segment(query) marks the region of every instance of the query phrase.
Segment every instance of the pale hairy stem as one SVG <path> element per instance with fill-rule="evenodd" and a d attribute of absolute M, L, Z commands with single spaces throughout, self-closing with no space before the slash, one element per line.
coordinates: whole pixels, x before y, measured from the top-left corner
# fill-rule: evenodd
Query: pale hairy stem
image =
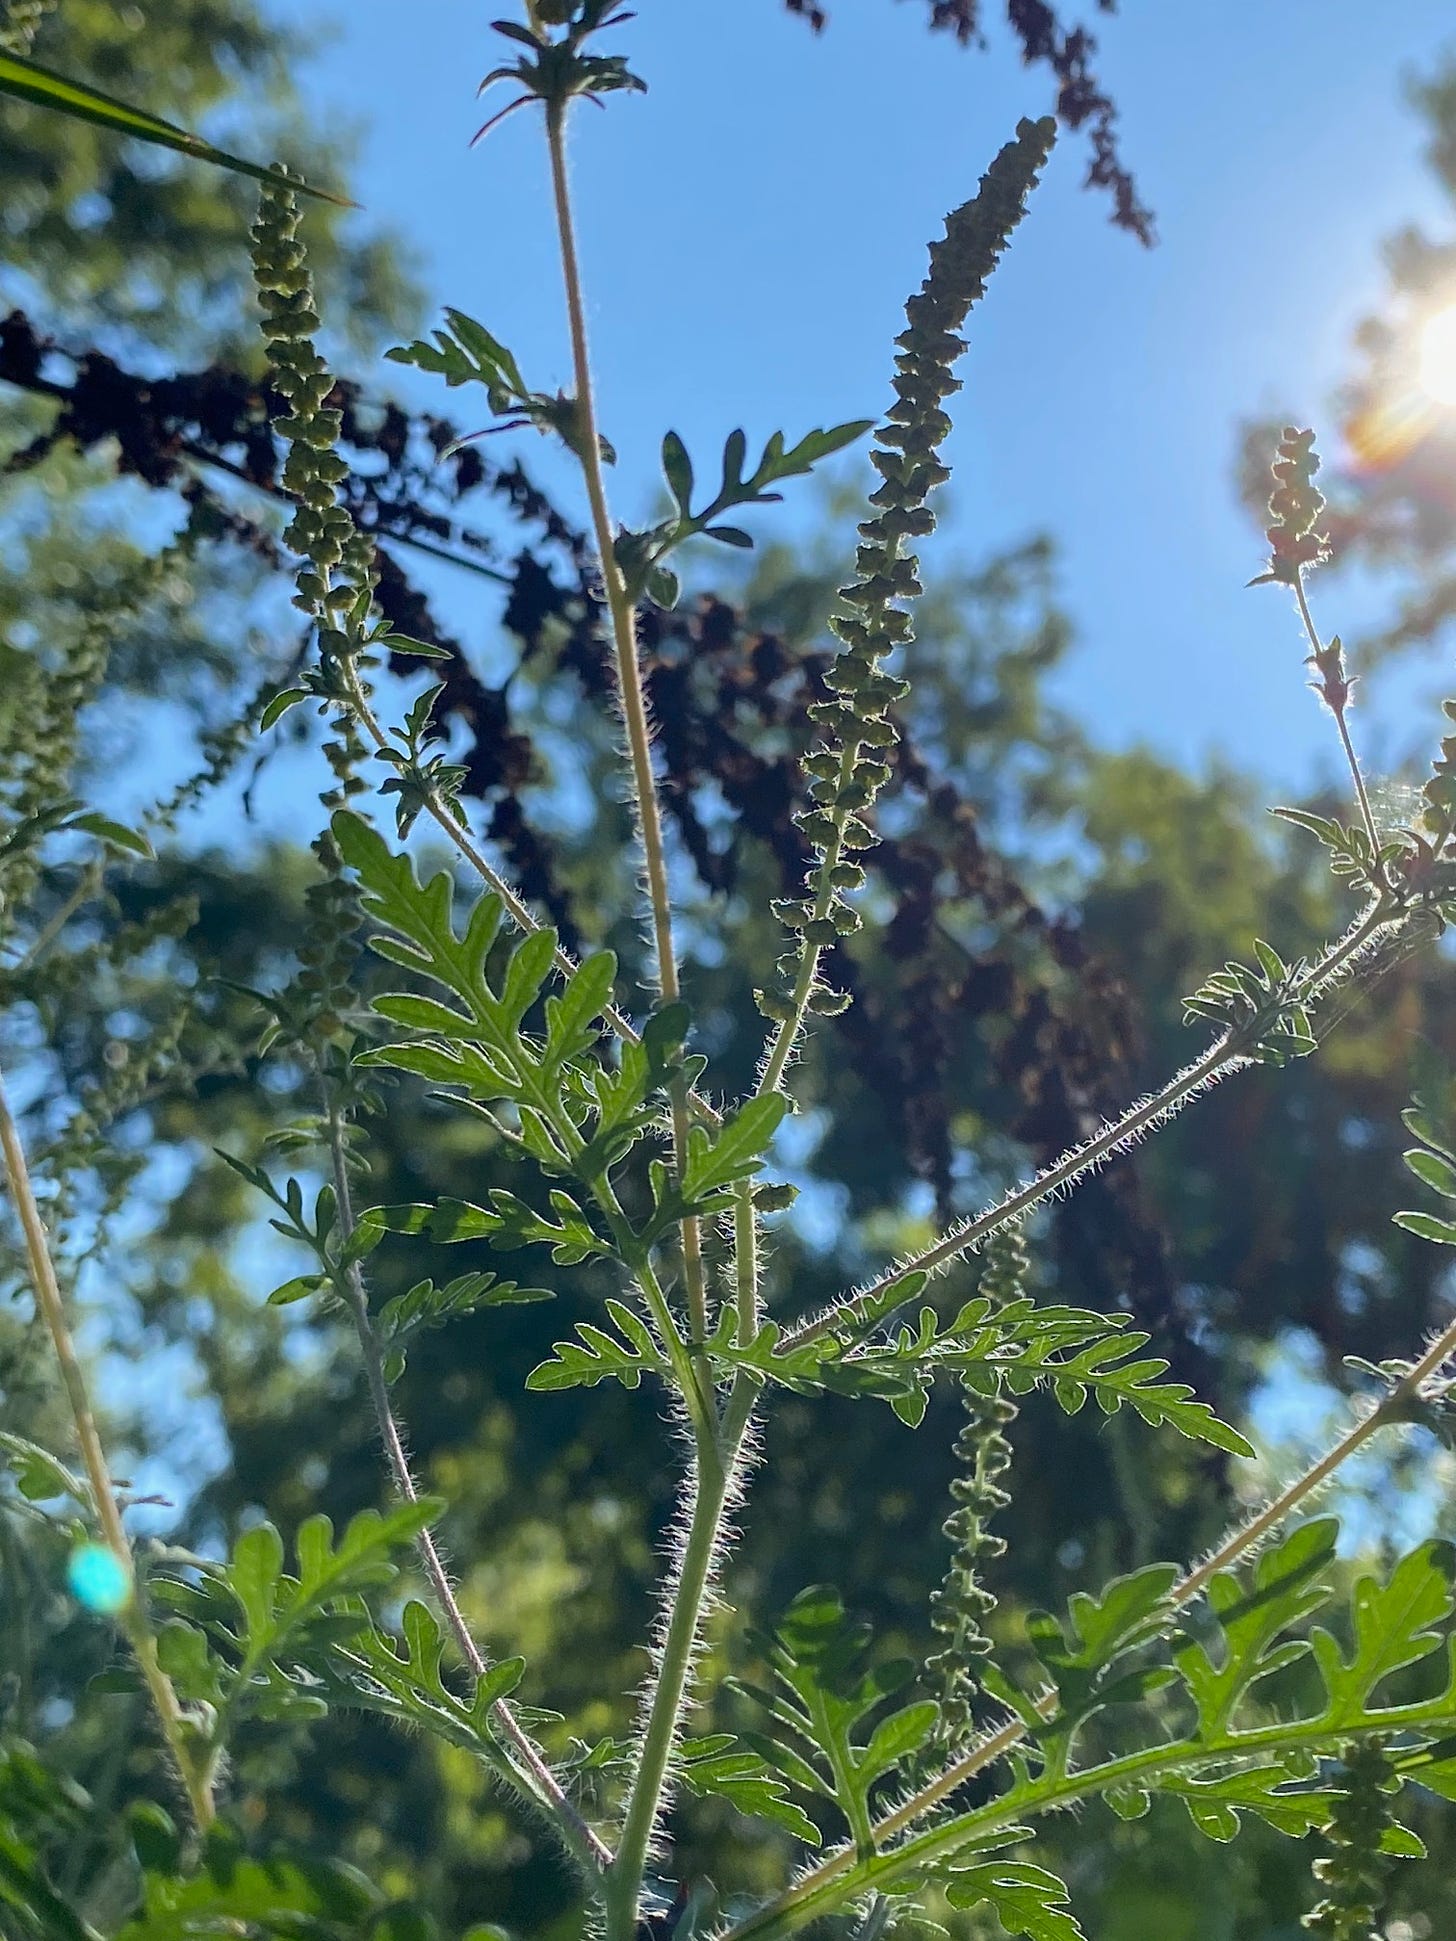
<path fill-rule="evenodd" d="M 606 1941 L 634 1941 L 644 1874 L 665 1796 L 672 1755 L 691 1693 L 693 1665 L 700 1646 L 702 1622 L 716 1562 L 724 1543 L 724 1519 L 749 1420 L 760 1390 L 759 1380 L 740 1370 L 728 1398 L 718 1439 L 705 1445 L 699 1438 L 686 1537 L 663 1603 L 667 1618 L 615 1859 L 606 1881 Z"/>
<path fill-rule="evenodd" d="M 710 1578 L 725 1506 L 728 1472 L 720 1460 L 708 1468 L 696 1463 L 690 1486 L 692 1494 L 686 1538 L 664 1600 L 667 1619 L 615 1859 L 606 1881 L 607 1941 L 631 1941 L 636 1932 L 641 1887 L 697 1646 L 700 1616 Z"/>
<path fill-rule="evenodd" d="M 679 984 L 665 848 L 651 750 L 651 732 L 641 674 L 632 601 L 615 554 L 613 526 L 606 495 L 579 264 L 566 161 L 564 109 L 552 104 L 547 107 L 546 120 L 555 213 L 568 316 L 575 384 L 575 448 L 586 486 L 611 627 L 619 699 L 626 736 L 636 822 L 650 904 L 659 990 L 665 1004 L 679 999 Z M 708 1324 L 700 1221 L 691 1215 L 681 1223 L 684 1278 L 691 1344 L 697 1349 L 706 1337 Z M 689 1119 L 687 1087 L 679 1080 L 670 1089 L 675 1170 L 681 1175 L 686 1153 Z"/>
<path fill-rule="evenodd" d="M 666 1296 L 649 1256 L 634 1250 L 628 1262 L 644 1298 L 666 1352 L 692 1424 L 695 1443 L 701 1448 L 712 1444 L 718 1431 L 711 1370 L 704 1355 L 694 1355 L 677 1325 Z"/>
<path fill-rule="evenodd" d="M 780 1022 L 765 1053 L 756 1088 L 757 1095 L 780 1089 L 806 1022 L 812 995 L 817 982 L 822 949 L 804 939 L 801 943 L 800 959 L 789 1003 L 789 1015 Z M 836 827 L 826 848 L 823 866 L 824 882 L 815 898 L 812 915 L 817 919 L 826 915 L 834 900 L 834 892 L 828 874 L 841 858 L 842 829 Z M 854 763 L 854 751 L 846 748 L 841 758 L 841 778 L 845 780 Z"/>
<path fill-rule="evenodd" d="M 741 1348 L 747 1348 L 758 1333 L 760 1317 L 757 1213 L 754 1205 L 752 1181 L 744 1181 L 736 1188 L 734 1198 L 734 1265 L 736 1312 L 736 1343 Z"/>
<path fill-rule="evenodd" d="M 1175 1604 L 1181 1607 L 1202 1591 L 1210 1578 L 1236 1561 L 1284 1520 L 1297 1505 L 1323 1486 L 1343 1463 L 1381 1429 L 1399 1423 L 1408 1405 L 1419 1399 L 1421 1390 L 1456 1353 L 1456 1320 L 1433 1337 L 1426 1350 L 1375 1407 L 1356 1419 L 1334 1445 L 1221 1543 L 1209 1556 L 1182 1579 L 1172 1594 Z"/>
<path fill-rule="evenodd" d="M 491 1717 L 512 1756 L 511 1769 L 522 1792 L 553 1821 L 564 1844 L 589 1875 L 602 1875 L 612 1862 L 611 1851 L 570 1800 L 543 1755 L 521 1725 L 507 1699 L 501 1698 L 492 1706 Z M 346 1271 L 347 1303 L 360 1347 L 366 1381 L 395 1492 L 404 1503 L 415 1504 L 420 1498 L 385 1376 L 382 1354 L 359 1264 L 353 1261 Z M 438 1606 L 470 1672 L 477 1680 L 487 1675 L 491 1665 L 475 1641 L 431 1532 L 424 1528 L 415 1537 L 416 1548 Z M 328 1110 L 332 1178 L 337 1199 L 340 1237 L 347 1243 L 355 1227 L 340 1113 L 330 1100 Z"/>
<path fill-rule="evenodd" d="M 981 1213 L 956 1226 L 917 1253 L 900 1261 L 868 1286 L 784 1335 L 785 1352 L 876 1311 L 898 1283 L 913 1273 L 937 1271 L 1020 1219 L 1147 1130 L 1179 1112 L 1195 1095 L 1250 1061 L 1240 1049 L 1240 1034 L 1236 1029 L 1214 1043 L 1202 1056 L 1177 1074 L 1159 1091 L 1134 1106 L 1077 1147 L 1071 1148 L 1039 1175 Z M 1394 915 L 1388 902 L 1380 898 L 1304 976 L 1295 1000 L 1308 1003 L 1333 981 L 1339 978 Z"/>
<path fill-rule="evenodd" d="M 633 804 L 649 897 L 659 990 L 668 1002 L 678 996 L 677 968 L 664 842 L 651 755 L 651 737 L 630 597 L 615 553 L 613 524 L 606 497 L 575 231 L 568 184 L 563 113 L 548 108 L 547 125 L 556 220 L 566 298 L 576 392 L 574 402 L 574 444 L 588 495 L 603 589 L 608 607 L 618 689 L 634 796 Z"/>
<path fill-rule="evenodd" d="M 695 1445 L 712 1444 L 718 1431 L 711 1370 L 705 1356 L 693 1354 L 676 1321 L 653 1264 L 649 1250 L 641 1245 L 606 1173 L 589 1179 L 590 1188 L 606 1219 L 618 1256 L 637 1284 L 669 1362 L 691 1420 Z M 558 1130 L 569 1139 L 576 1137 L 576 1129 L 562 1109 L 544 1101 L 541 1108 L 554 1121 Z"/>
<path fill-rule="evenodd" d="M 780 1088 L 806 1019 L 810 1000 L 817 978 L 821 951 L 819 946 L 805 944 L 789 1001 L 790 1014 L 780 1022 L 765 1054 L 756 1089 L 760 1095 Z M 815 915 L 822 914 L 816 903 Z"/>
<path fill-rule="evenodd" d="M 762 1386 L 755 1375 L 739 1370 L 720 1417 L 706 1357 L 694 1357 L 679 1331 L 646 1248 L 638 1242 L 608 1177 L 601 1173 L 588 1182 L 611 1230 L 619 1257 L 633 1275 L 655 1325 L 691 1423 L 695 1460 L 688 1482 L 687 1532 L 659 1601 L 663 1616 L 661 1645 L 649 1687 L 617 1852 L 603 1885 L 608 1941 L 634 1941 L 644 1874 L 667 1790 L 671 1761 L 691 1692 L 692 1673 L 715 1565 L 725 1543 L 725 1516 L 752 1409 Z M 561 1104 L 545 1100 L 540 1104 L 568 1148 L 578 1135 Z M 748 1270 L 756 1275 L 756 1262 L 750 1246 Z"/>
<path fill-rule="evenodd" d="M 726 1542 L 725 1514 L 748 1423 L 762 1386 L 756 1378 L 738 1371 L 715 1436 L 696 1435 L 699 1457 L 689 1485 L 691 1498 L 685 1542 L 664 1599 L 667 1621 L 629 1793 L 628 1807 L 607 1892 L 607 1941 L 630 1941 L 635 1934 L 643 1876 L 665 1797 L 672 1753 L 689 1699 L 693 1666 L 714 1566 Z M 734 1195 L 734 1263 L 738 1342 L 746 1346 L 758 1331 L 758 1285 L 757 1222 L 750 1182 L 743 1182 Z"/>
<path fill-rule="evenodd" d="M 1350 772 L 1354 782 L 1365 829 L 1372 846 L 1372 856 L 1378 854 L 1381 841 L 1363 775 L 1349 730 L 1346 711 L 1342 708 L 1335 713 L 1336 725 Z"/>
<path fill-rule="evenodd" d="M 1372 864 L 1382 844 L 1363 776 L 1347 723 L 1347 704 L 1337 708 L 1331 707 L 1355 791 L 1365 830 L 1371 845 Z M 1323 648 L 1305 592 L 1301 570 L 1296 577 L 1294 585 L 1300 617 L 1313 654 L 1318 655 Z"/>
<path fill-rule="evenodd" d="M 1212 1577 L 1237 1564 L 1315 1493 L 1367 1442 L 1383 1428 L 1398 1425 L 1424 1389 L 1456 1352 L 1455 1320 L 1435 1336 L 1421 1356 L 1375 1407 L 1358 1416 L 1337 1440 L 1288 1485 L 1230 1533 L 1204 1560 L 1185 1574 L 1168 1594 L 1169 1614 L 1183 1609 L 1204 1591 Z M 852 1877 L 859 1861 L 855 1851 L 846 1848 L 806 1874 L 774 1901 L 726 1931 L 723 1941 L 780 1941 L 810 1920 L 820 1918 L 865 1890 Z M 875 1848 L 881 1852 L 927 1813 L 1024 1742 L 1031 1728 L 1016 1718 L 988 1734 L 936 1778 L 879 1821 L 872 1830 Z M 974 1814 L 934 1830 L 947 1851 L 970 1836 Z M 1042 1720 L 1054 1717 L 1058 1694 L 1049 1688 L 1033 1702 Z M 843 1896 L 825 1892 L 840 1880 Z"/>
<path fill-rule="evenodd" d="M 132 1551 L 70 1327 L 44 1224 L 37 1204 L 22 1143 L 0 1075 L 0 1143 L 6 1176 L 22 1231 L 33 1290 L 56 1357 L 73 1422 L 96 1518 L 105 1546 L 123 1572 L 128 1595 L 121 1618 L 198 1831 L 206 1832 L 216 1817 L 208 1768 L 188 1744 L 186 1721 L 174 1687 L 161 1666 Z"/>
<path fill-rule="evenodd" d="M 821 1316 L 788 1332 L 785 1349 L 810 1341 L 875 1309 L 900 1280 L 919 1272 L 933 1272 L 984 1243 L 1000 1229 L 1014 1223 L 1159 1120 L 1177 1113 L 1192 1097 L 1242 1062 L 1225 1036 L 1154 1095 L 1107 1123 L 1094 1136 L 1064 1154 L 1040 1175 L 906 1259 L 851 1298 Z"/>

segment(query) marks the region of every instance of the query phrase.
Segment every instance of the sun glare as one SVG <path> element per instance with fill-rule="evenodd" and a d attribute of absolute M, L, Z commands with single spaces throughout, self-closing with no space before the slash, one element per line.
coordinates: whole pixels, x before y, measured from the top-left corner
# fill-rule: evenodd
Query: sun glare
<path fill-rule="evenodd" d="M 1421 329 L 1418 352 L 1418 383 L 1427 396 L 1441 405 L 1456 408 L 1456 303 L 1430 317 Z"/>

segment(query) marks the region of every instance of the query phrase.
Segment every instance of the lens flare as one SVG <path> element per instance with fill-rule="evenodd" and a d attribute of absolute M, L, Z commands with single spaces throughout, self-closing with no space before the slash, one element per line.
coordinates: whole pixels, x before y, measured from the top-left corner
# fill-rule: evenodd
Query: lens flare
<path fill-rule="evenodd" d="M 73 1552 L 69 1561 L 67 1579 L 72 1595 L 87 1609 L 101 1615 L 117 1614 L 130 1602 L 132 1588 L 129 1574 L 122 1563 L 109 1549 L 97 1544 L 83 1544 Z"/>
<path fill-rule="evenodd" d="M 1456 408 L 1456 303 L 1430 316 L 1421 329 L 1417 358 L 1417 382 L 1428 397 L 1446 407 Z"/>

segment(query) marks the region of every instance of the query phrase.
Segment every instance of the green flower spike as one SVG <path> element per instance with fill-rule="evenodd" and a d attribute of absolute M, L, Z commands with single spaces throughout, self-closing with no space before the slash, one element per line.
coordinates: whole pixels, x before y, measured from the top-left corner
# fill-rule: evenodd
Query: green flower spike
<path fill-rule="evenodd" d="M 283 539 L 301 557 L 292 604 L 314 622 L 320 661 L 306 682 L 331 717 L 332 736 L 323 746 L 336 783 L 321 799 L 330 815 L 368 787 L 358 772 L 367 752 L 357 720 L 357 700 L 369 693 L 365 673 L 375 575 L 373 548 L 337 495 L 349 467 L 338 450 L 342 414 L 327 403 L 336 382 L 312 339 L 320 323 L 299 226 L 299 203 L 290 188 L 265 184 L 253 229 L 253 263 L 272 382 L 289 407 L 273 428 L 289 442 L 282 482 L 295 499 L 295 510 Z M 313 844 L 324 877 L 308 891 L 309 935 L 302 949 L 297 993 L 325 1041 L 335 1036 L 350 1004 L 358 907 L 328 827 Z"/>
<path fill-rule="evenodd" d="M 809 709 L 824 737 L 806 758 L 812 805 L 797 817 L 815 852 L 803 898 L 776 904 L 776 912 L 799 938 L 779 967 L 792 994 L 759 993 L 760 1009 L 779 1021 L 795 1021 L 805 1008 L 836 1012 L 849 1002 L 843 994 L 815 986 L 820 952 L 859 928 L 861 918 L 845 896 L 865 881 L 855 855 L 874 845 L 869 812 L 891 772 L 890 755 L 898 736 L 888 711 L 906 692 L 906 683 L 884 670 L 883 660 L 913 637 L 907 604 L 921 592 L 917 560 L 904 543 L 931 533 L 936 522 L 926 500 L 950 475 L 938 452 L 951 424 L 941 405 L 960 386 L 951 369 L 965 345 L 957 334 L 1008 244 L 1056 135 L 1052 118 L 1020 122 L 1016 138 L 994 160 L 975 197 L 947 217 L 945 237 L 930 248 L 930 269 L 921 290 L 907 304 L 907 327 L 897 339 L 895 402 L 870 456 L 883 481 L 870 498 L 876 513 L 860 525 L 855 582 L 840 591 L 845 609 L 829 623 L 845 649 L 824 677 L 831 696 Z"/>
<path fill-rule="evenodd" d="M 1006 1552 L 1005 1540 L 989 1531 L 989 1520 L 1008 1505 L 1010 1497 L 1000 1482 L 1013 1457 L 1005 1432 L 1018 1412 L 997 1375 L 985 1387 L 963 1381 L 964 1423 L 953 1448 L 959 1472 L 949 1487 L 956 1507 L 942 1528 L 954 1546 L 950 1568 L 931 1600 L 931 1626 L 946 1642 L 927 1662 L 927 1670 L 939 1683 L 940 1715 L 930 1749 L 938 1758 L 949 1759 L 962 1749 L 973 1731 L 973 1704 L 980 1685 L 979 1664 L 994 1648 L 984 1626 L 997 1601 L 981 1580 L 980 1570 Z M 1014 1226 L 995 1236 L 988 1244 L 978 1291 L 999 1308 L 1024 1296 L 1029 1257 L 1020 1229 Z"/>

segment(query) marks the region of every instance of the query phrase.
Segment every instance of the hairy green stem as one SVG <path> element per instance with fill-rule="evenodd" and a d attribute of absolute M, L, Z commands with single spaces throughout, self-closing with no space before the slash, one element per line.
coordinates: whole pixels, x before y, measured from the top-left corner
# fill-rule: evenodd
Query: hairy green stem
<path fill-rule="evenodd" d="M 1174 1077 L 1165 1087 L 1129 1110 L 998 1203 L 951 1230 L 879 1278 L 847 1303 L 789 1333 L 784 1346 L 788 1348 L 817 1337 L 874 1309 L 899 1281 L 914 1273 L 936 1271 L 1016 1221 L 1158 1121 L 1179 1111 L 1194 1095 L 1223 1076 L 1240 1061 L 1226 1036 Z"/>
<path fill-rule="evenodd" d="M 1239 1562 L 1325 1484 L 1377 1431 L 1401 1422 L 1423 1388 L 1456 1353 L 1455 1320 L 1435 1336 L 1421 1356 L 1373 1409 L 1359 1416 L 1336 1441 L 1303 1472 L 1225 1538 L 1203 1561 L 1186 1573 L 1168 1594 L 1169 1612 L 1181 1610 L 1201 1594 L 1214 1576 Z M 729 1930 L 728 1941 L 776 1941 L 865 1891 L 868 1881 L 854 1877 L 858 1856 L 847 1848 L 808 1873 L 772 1903 Z M 874 1844 L 880 1851 L 962 1786 L 1025 1741 L 1029 1727 L 1015 1718 L 987 1736 L 873 1827 Z M 913 1853 L 921 1860 L 949 1850 L 990 1825 L 984 1810 L 949 1822 L 895 1852 L 894 1860 Z M 1159 1749 L 1118 1762 L 1107 1783 L 1152 1769 L 1160 1755 Z M 1035 1702 L 1042 1719 L 1055 1715 L 1056 1692 L 1048 1690 Z M 1075 1795 L 1075 1774 L 1063 1786 L 1067 1797 L 1048 1797 L 1047 1807 L 1065 1804 Z M 1240 1735 L 1240 1745 L 1256 1751 L 1261 1741 L 1258 1734 Z"/>
<path fill-rule="evenodd" d="M 1347 720 L 1348 697 L 1337 707 L 1325 695 L 1326 703 L 1334 717 L 1353 784 L 1366 833 L 1371 845 L 1372 866 L 1381 846 L 1379 833 L 1363 776 L 1350 733 Z M 1306 596 L 1301 569 L 1294 579 L 1294 586 L 1299 612 L 1313 655 L 1319 655 L 1323 648 Z"/>
<path fill-rule="evenodd" d="M 651 732 L 641 674 L 632 601 L 616 557 L 612 522 L 606 496 L 579 264 L 566 161 L 564 109 L 552 103 L 545 112 L 553 193 L 575 380 L 575 446 L 587 491 L 611 626 L 619 699 L 626 735 L 636 821 L 651 909 L 659 993 L 666 1004 L 679 999 L 679 985 L 665 849 L 651 751 Z M 708 1326 L 700 1221 L 691 1215 L 681 1223 L 684 1277 L 691 1343 L 697 1349 L 706 1337 Z M 670 1091 L 675 1169 L 681 1175 L 687 1148 L 688 1102 L 686 1085 L 677 1080 Z"/>
<path fill-rule="evenodd" d="M 521 1725 L 507 1699 L 501 1698 L 492 1706 L 491 1717 L 514 1758 L 508 1768 L 525 1796 L 553 1821 L 566 1847 L 588 1874 L 600 1874 L 611 1864 L 612 1852 L 589 1825 L 565 1793 L 543 1755 Z M 385 1378 L 382 1352 L 374 1327 L 360 1265 L 355 1261 L 346 1269 L 344 1293 L 359 1344 L 372 1406 L 396 1494 L 404 1503 L 415 1504 L 419 1497 L 400 1425 Z M 491 1666 L 472 1635 L 431 1532 L 425 1528 L 415 1537 L 417 1551 L 439 1608 L 470 1671 L 477 1680 L 486 1676 Z M 355 1228 L 342 1125 L 338 1110 L 330 1098 L 328 1116 L 331 1171 L 337 1199 L 340 1237 L 347 1243 Z"/>
<path fill-rule="evenodd" d="M 731 1478 L 749 1413 L 746 1409 L 731 1444 L 726 1423 L 720 1440 L 713 1403 L 711 1374 L 701 1349 L 709 1327 L 700 1222 L 691 1216 L 681 1228 L 689 1339 L 687 1369 L 677 1363 L 682 1346 L 649 1260 L 633 1261 L 639 1283 L 655 1312 L 693 1423 L 696 1460 L 687 1541 L 665 1604 L 668 1616 L 616 1858 L 606 1878 L 607 1941 L 630 1941 L 636 1930 L 641 1887 L 687 1692 Z M 659 990 L 664 1003 L 678 999 L 679 987 L 667 869 L 631 599 L 615 555 L 613 527 L 606 498 L 565 151 L 564 112 L 549 105 L 546 118 L 553 191 L 575 377 L 575 443 L 588 494 L 611 630 L 638 832 L 651 908 Z M 674 1165 L 680 1177 L 686 1154 L 689 1118 L 688 1088 L 679 1080 L 670 1090 Z"/>
<path fill-rule="evenodd" d="M 740 1372 L 728 1397 L 718 1438 L 706 1445 L 699 1439 L 686 1538 L 663 1603 L 668 1615 L 616 1855 L 606 1883 L 606 1941 L 634 1941 L 643 1878 L 666 1791 L 671 1759 L 689 1699 L 693 1665 L 699 1647 L 702 1621 L 716 1561 L 724 1542 L 724 1521 L 753 1407 L 762 1389 L 757 1379 Z"/>
<path fill-rule="evenodd" d="M 937 1271 L 1025 1215 L 1154 1126 L 1179 1112 L 1195 1095 L 1249 1062 L 1236 1029 L 1215 1042 L 1202 1056 L 1177 1074 L 1158 1092 L 1136 1104 L 1077 1147 L 1071 1148 L 1039 1175 L 981 1213 L 957 1225 L 916 1254 L 902 1260 L 863 1289 L 785 1334 L 784 1352 L 878 1311 L 898 1283 L 914 1273 Z M 1387 899 L 1377 899 L 1351 929 L 1304 975 L 1295 1001 L 1310 1002 L 1338 978 L 1396 916 Z"/>
<path fill-rule="evenodd" d="M 676 958 L 663 836 L 651 756 L 651 739 L 631 602 L 615 553 L 612 520 L 606 497 L 574 224 L 567 175 L 564 114 L 553 107 L 546 111 L 551 173 L 576 388 L 574 445 L 586 486 L 610 621 L 618 688 L 634 794 L 634 806 L 650 902 L 659 991 L 670 1002 L 678 995 Z"/>
<path fill-rule="evenodd" d="M 735 1188 L 733 1217 L 734 1239 L 734 1271 L 737 1320 L 736 1341 L 739 1348 L 748 1348 L 758 1332 L 760 1316 L 757 1212 L 754 1205 L 752 1181 L 743 1181 Z"/>
<path fill-rule="evenodd" d="M 0 1075 L 0 1151 L 23 1236 L 33 1290 L 56 1357 L 76 1433 L 96 1518 L 106 1547 L 123 1572 L 129 1595 L 120 1619 L 146 1684 L 163 1738 L 186 1795 L 197 1831 L 206 1832 L 216 1817 L 210 1776 L 188 1743 L 186 1723 L 174 1686 L 161 1666 L 132 1551 L 70 1327 L 23 1148 Z"/>
<path fill-rule="evenodd" d="M 711 1466 L 697 1464 L 692 1481 L 692 1499 L 686 1540 L 664 1604 L 669 1613 L 615 1859 L 606 1881 L 607 1941 L 634 1941 L 640 1892 L 698 1644 L 700 1622 L 718 1546 L 730 1472 L 714 1450 Z"/>
<path fill-rule="evenodd" d="M 780 1089 L 807 1017 L 810 999 L 817 978 L 821 951 L 819 946 L 804 944 L 794 985 L 789 1002 L 789 1015 L 778 1024 L 765 1055 L 756 1088 L 756 1095 Z M 818 906 L 821 899 L 816 899 L 815 915 L 822 914 Z"/>
<path fill-rule="evenodd" d="M 650 1259 L 644 1251 L 633 1249 L 629 1263 L 655 1321 L 692 1422 L 695 1441 L 700 1450 L 713 1444 L 716 1436 L 716 1419 L 711 1372 L 705 1357 L 694 1353 L 684 1340 Z"/>
<path fill-rule="evenodd" d="M 1456 1320 L 1434 1336 L 1424 1353 L 1394 1385 L 1378 1405 L 1351 1423 L 1343 1435 L 1284 1489 L 1234 1531 L 1206 1559 L 1182 1579 L 1172 1595 L 1179 1607 L 1201 1592 L 1210 1578 L 1236 1561 L 1280 1524 L 1299 1504 L 1323 1486 L 1341 1465 L 1382 1428 L 1399 1423 L 1410 1404 L 1418 1399 L 1424 1384 L 1435 1376 L 1456 1351 Z"/>

